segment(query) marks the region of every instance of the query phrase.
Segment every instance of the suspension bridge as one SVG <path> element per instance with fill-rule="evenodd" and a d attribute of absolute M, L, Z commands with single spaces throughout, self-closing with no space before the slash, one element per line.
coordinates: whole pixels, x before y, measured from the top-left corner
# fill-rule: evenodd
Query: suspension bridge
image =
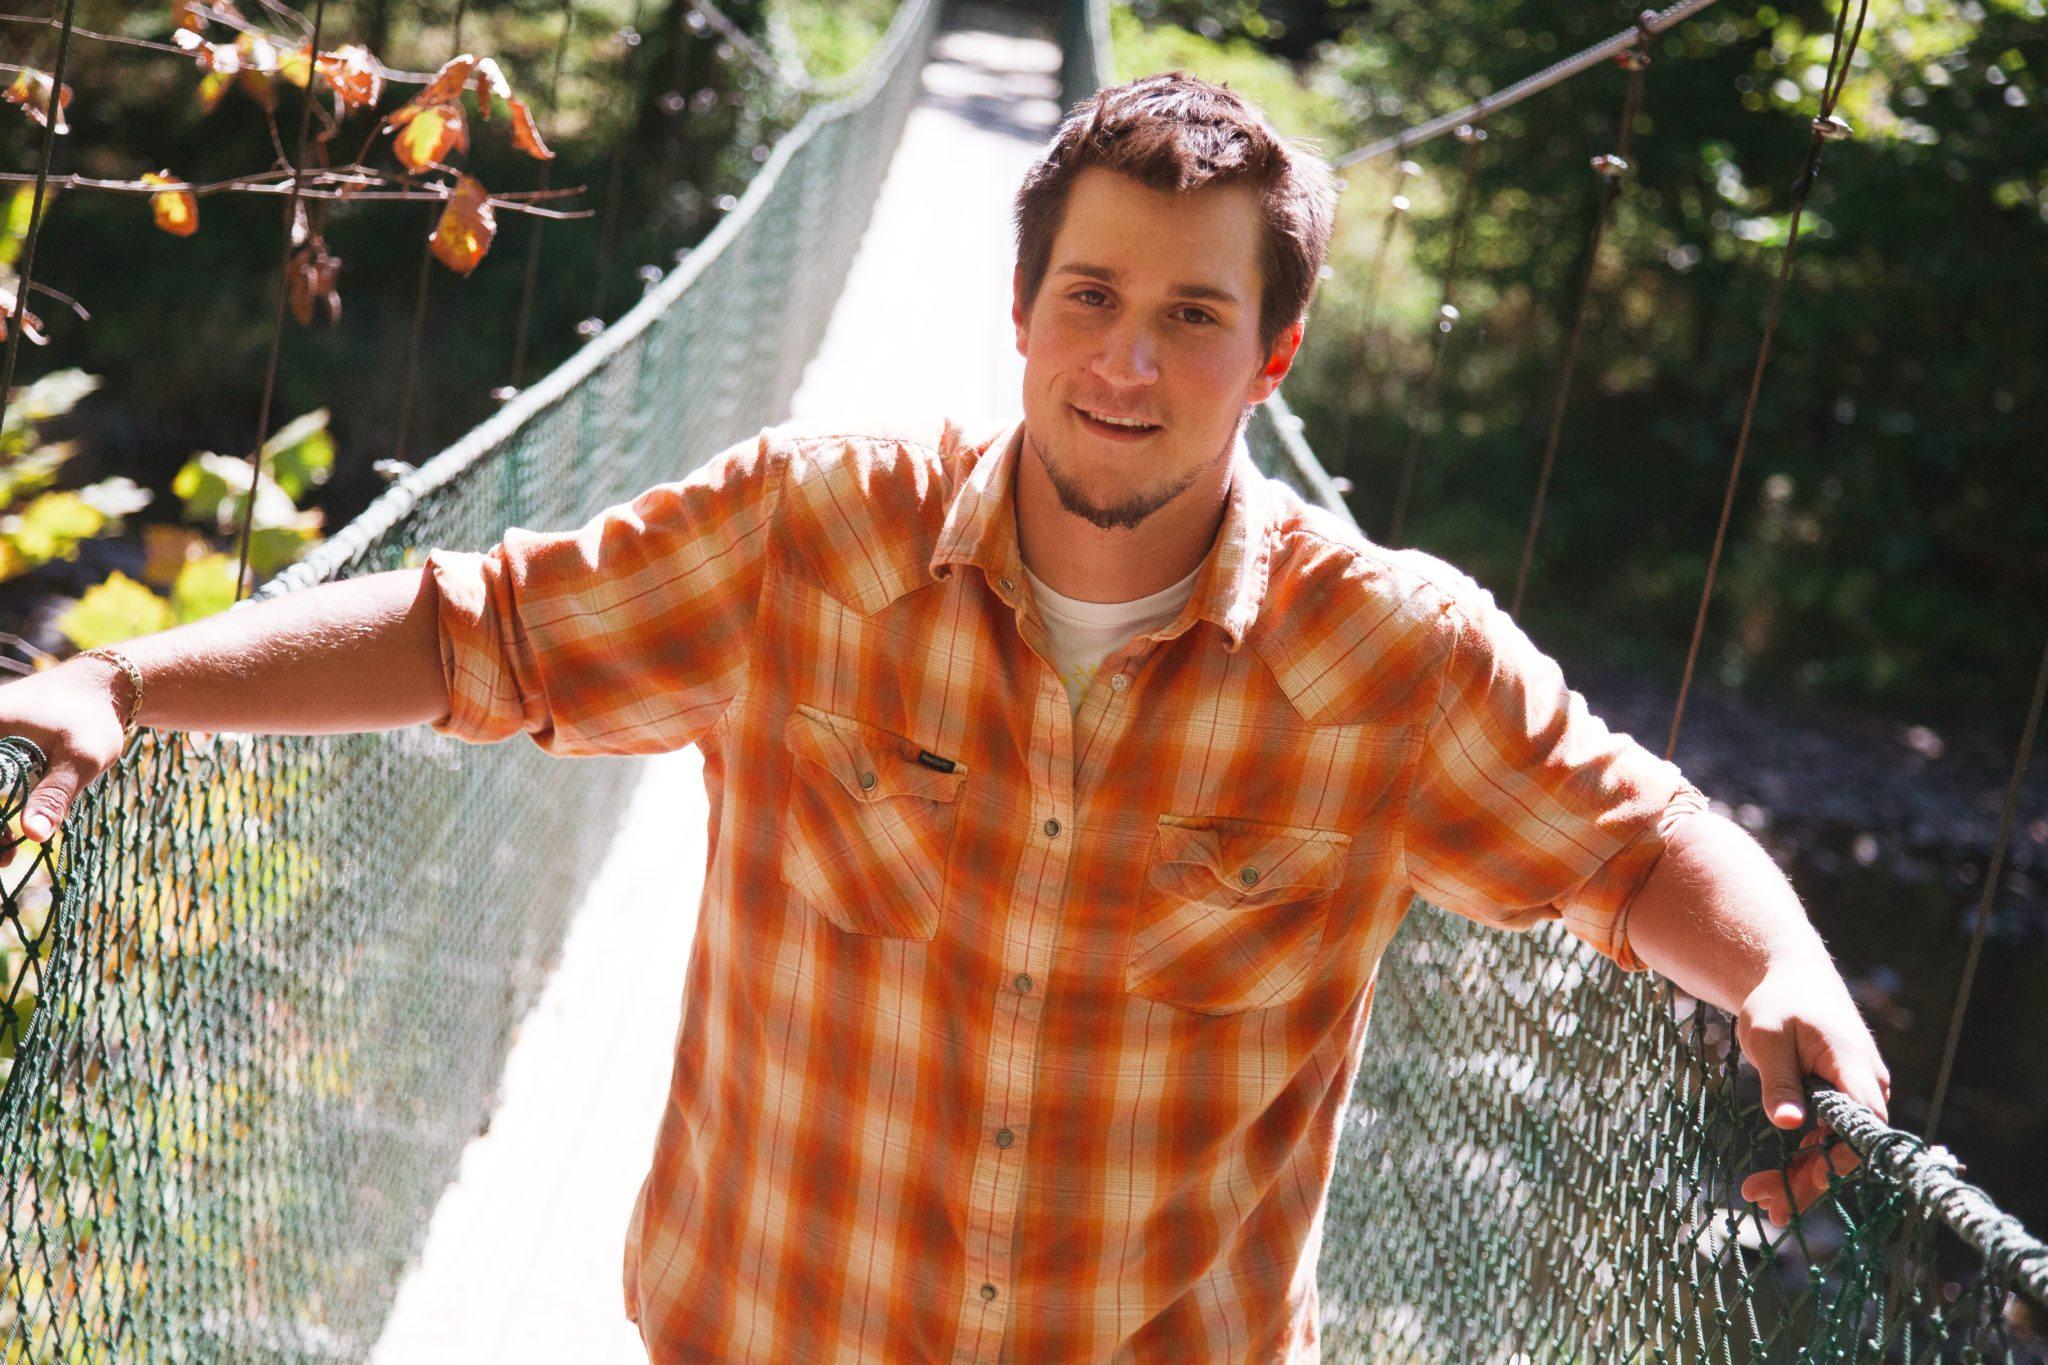
<path fill-rule="evenodd" d="M 8 1187 L 0 1334 L 10 1360 L 641 1359 L 615 1275 L 625 1219 L 663 1103 L 705 853 L 697 755 L 555 761 L 520 743 L 478 750 L 410 731 L 316 738 L 222 736 L 200 745 L 142 732 L 31 870 L 9 873 L 0 920 L 35 946 L 0 1107 L 0 1162 Z M 1499 935 L 1422 910 L 1390 949 L 1333 1179 L 1319 1272 L 1326 1360 L 2035 1360 L 2048 1314 L 2048 1249 L 1963 1179 L 1947 1153 L 1826 1092 L 1816 1104 L 1863 1161 L 1787 1231 L 1771 1229 L 1733 1193 L 1743 1174 L 1790 1155 L 1746 1088 L 1725 1018 L 1640 975 L 1622 978 L 1560 932 Z M 420 560 L 433 545 L 487 546 L 509 525 L 567 527 L 766 424 L 931 409 L 997 415 L 1013 406 L 1022 369 L 1008 333 L 1009 194 L 1061 111 L 1109 72 L 1102 8 L 1072 3 L 1051 32 L 997 8 L 907 0 L 865 71 L 806 113 L 709 238 L 570 359 L 415 471 L 260 596 Z M 1345 503 L 1278 400 L 1256 417 L 1252 447 L 1263 468 L 1337 512 Z M 1634 50 L 1702 4 L 1645 17 L 1592 62 Z M 0 775 L 18 805 L 33 759 L 0 743 Z M 1376 149 L 1483 124 L 1485 105 Z M 1813 149 L 1836 135 L 1824 94 Z"/>

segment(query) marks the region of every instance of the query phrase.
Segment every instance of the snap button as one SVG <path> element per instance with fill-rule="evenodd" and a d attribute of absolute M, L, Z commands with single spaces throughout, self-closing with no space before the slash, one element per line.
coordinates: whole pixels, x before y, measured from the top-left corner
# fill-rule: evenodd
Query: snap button
<path fill-rule="evenodd" d="M 877 777 L 873 771 L 863 771 L 859 777 L 859 783 L 863 790 L 870 790 L 876 785 Z"/>
<path fill-rule="evenodd" d="M 1007 577 L 1001 577 L 998 581 L 999 587 L 1006 592 L 1014 591 L 1014 585 L 1012 580 Z"/>
<path fill-rule="evenodd" d="M 1056 819 L 1047 819 L 1043 826 L 1045 834 L 1049 837 L 1055 837 L 1059 834 L 1061 827 L 1060 822 Z"/>
<path fill-rule="evenodd" d="M 984 1283 L 980 1289 L 981 1297 L 986 1301 L 991 1301 L 997 1296 L 997 1290 L 992 1284 Z"/>
<path fill-rule="evenodd" d="M 998 1131 L 995 1136 L 996 1145 L 1000 1148 L 1006 1149 L 1012 1146 L 1014 1142 L 1014 1134 L 1010 1129 L 1005 1128 Z"/>
<path fill-rule="evenodd" d="M 1244 885 L 1249 886 L 1254 885 L 1258 880 L 1260 875 L 1256 867 L 1248 866 L 1242 870 L 1240 877 Z"/>
<path fill-rule="evenodd" d="M 1014 981 L 1015 989 L 1021 994 L 1028 994 L 1032 988 L 1032 979 L 1026 974 L 1018 974 Z"/>
<path fill-rule="evenodd" d="M 1120 672 L 1112 676 L 1110 684 L 1114 691 L 1121 692 L 1127 688 L 1129 680 L 1126 674 Z"/>

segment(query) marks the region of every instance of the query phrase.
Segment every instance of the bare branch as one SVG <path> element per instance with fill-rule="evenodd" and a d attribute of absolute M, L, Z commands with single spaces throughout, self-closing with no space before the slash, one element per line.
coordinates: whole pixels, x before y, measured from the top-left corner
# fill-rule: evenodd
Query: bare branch
<path fill-rule="evenodd" d="M 116 180 L 77 175 L 48 177 L 50 188 L 148 195 L 189 191 L 196 197 L 227 193 L 289 195 L 292 187 L 290 171 L 277 169 L 200 185 L 175 180 L 153 183 L 136 180 Z M 335 200 L 446 202 L 453 194 L 453 186 L 430 181 L 413 188 L 383 189 L 374 187 L 403 183 L 356 166 L 309 171 L 299 189 L 300 197 Z M 551 219 L 574 219 L 594 216 L 594 210 L 554 210 L 537 207 L 539 202 L 584 193 L 586 186 L 493 193 L 489 202 L 494 207 Z M 30 173 L 0 173 L 0 184 L 33 182 L 36 177 Z"/>

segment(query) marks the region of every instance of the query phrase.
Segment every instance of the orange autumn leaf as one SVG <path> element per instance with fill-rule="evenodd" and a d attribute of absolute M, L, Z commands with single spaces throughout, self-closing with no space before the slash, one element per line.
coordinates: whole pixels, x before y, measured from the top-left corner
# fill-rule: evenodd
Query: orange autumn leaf
<path fill-rule="evenodd" d="M 465 276 L 472 272 L 489 248 L 495 234 L 495 222 L 486 188 L 472 176 L 459 176 L 456 187 L 430 239 L 430 247 L 437 259 L 452 270 Z"/>
<path fill-rule="evenodd" d="M 513 98 L 508 100 L 513 120 L 513 141 L 519 150 L 537 159 L 551 160 L 555 155 L 544 143 L 530 111 L 523 101 Z"/>
<path fill-rule="evenodd" d="M 0 99 L 19 105 L 38 126 L 47 126 L 46 111 L 49 106 L 52 78 L 48 73 L 25 67 L 18 71 L 14 80 L 0 95 Z M 73 96 L 72 88 L 65 84 L 58 93 L 55 111 L 55 133 L 62 134 L 69 131 L 65 115 Z"/>
<path fill-rule="evenodd" d="M 408 170 L 416 172 L 439 163 L 452 152 L 466 152 L 468 147 L 466 124 L 460 107 L 453 104 L 442 104 L 418 110 L 408 116 L 393 143 L 395 153 Z"/>
<path fill-rule="evenodd" d="M 347 44 L 333 51 L 320 54 L 317 63 L 320 74 L 334 90 L 344 106 L 350 109 L 373 105 L 383 96 L 383 80 L 380 68 L 366 47 L 356 44 Z"/>
<path fill-rule="evenodd" d="M 451 102 L 459 98 L 477 62 L 473 55 L 464 53 L 452 58 L 441 67 L 425 88 L 409 102 L 407 107 L 418 109 Z"/>
<path fill-rule="evenodd" d="M 156 224 L 159 228 L 174 235 L 189 237 L 198 229 L 198 207 L 196 196 L 187 189 L 161 191 L 150 196 Z M 155 173 L 144 173 L 141 177 L 144 183 L 155 185 L 175 185 L 183 182 L 166 171 Z"/>
<path fill-rule="evenodd" d="M 301 326 L 311 326 L 317 316 L 330 325 L 339 323 L 342 307 L 337 287 L 338 274 L 342 261 L 327 250 L 324 240 L 315 237 L 295 250 L 289 259 L 287 270 L 288 302 L 293 315 Z"/>
<path fill-rule="evenodd" d="M 488 121 L 491 115 L 491 97 L 494 95 L 509 102 L 512 98 L 510 85 L 499 66 L 494 59 L 485 57 L 475 63 L 475 88 L 480 119 Z"/>
<path fill-rule="evenodd" d="M 202 32 L 206 21 L 196 11 L 198 0 L 176 0 L 173 9 L 173 22 L 178 31 Z"/>

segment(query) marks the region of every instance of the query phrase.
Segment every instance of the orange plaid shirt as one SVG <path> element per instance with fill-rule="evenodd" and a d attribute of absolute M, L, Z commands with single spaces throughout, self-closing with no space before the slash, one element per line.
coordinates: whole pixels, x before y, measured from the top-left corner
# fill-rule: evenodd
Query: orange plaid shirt
<path fill-rule="evenodd" d="M 1556 918 L 1627 968 L 1626 914 L 1678 815 L 1704 804 L 1677 769 L 1604 725 L 1476 582 L 1425 553 L 1386 550 L 1253 468 L 1242 444 L 1220 533 L 1177 620 L 1109 655 L 1073 716 L 1023 573 L 1011 495 L 1021 425 L 971 433 L 939 423 L 896 430 L 771 429 L 567 532 L 509 531 L 489 553 L 432 552 L 451 714 L 436 729 L 478 743 L 525 733 L 551 754 L 646 753 L 702 745 L 711 847 L 668 1103 L 627 1235 L 625 1301 L 655 1361 L 1313 1361 L 1319 1357 L 1316 1265 L 1339 1121 L 1359 1059 L 1378 963 L 1415 895 L 1499 927 Z"/>

